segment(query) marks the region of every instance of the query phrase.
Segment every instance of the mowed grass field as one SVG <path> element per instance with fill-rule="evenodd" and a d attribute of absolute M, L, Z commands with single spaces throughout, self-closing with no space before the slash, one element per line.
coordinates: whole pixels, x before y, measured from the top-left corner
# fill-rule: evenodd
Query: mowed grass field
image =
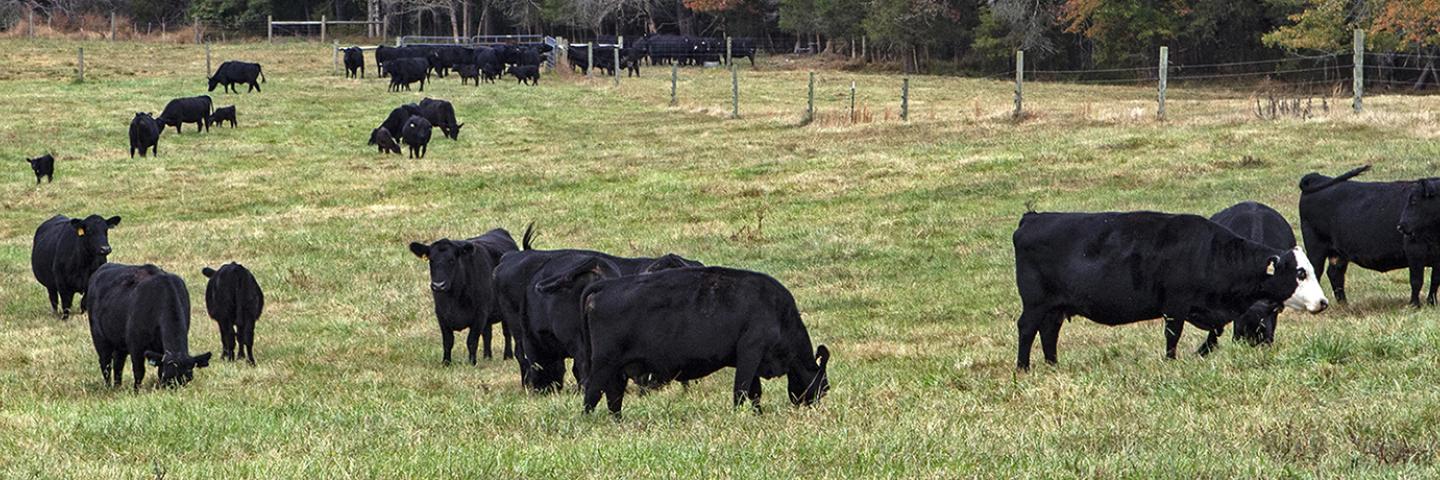
<path fill-rule="evenodd" d="M 237 104 L 240 128 L 162 135 L 158 158 L 128 158 L 126 130 L 134 111 L 159 112 L 170 98 L 204 93 L 204 50 L 188 45 L 4 40 L 0 89 L 0 279 L 0 477 L 75 478 L 330 478 L 1005 478 L 1429 477 L 1440 475 L 1440 309 L 1407 309 L 1405 274 L 1350 270 L 1350 303 L 1315 316 L 1285 313 L 1269 349 L 1226 343 L 1207 359 L 1193 355 L 1204 334 L 1190 327 L 1179 360 L 1165 362 L 1160 321 L 1108 328 L 1077 317 L 1060 334 L 1060 364 L 1017 374 L 1012 232 L 1028 202 L 1043 211 L 1154 210 L 1208 215 L 1241 200 L 1265 201 L 1298 225 L 1296 182 L 1303 173 L 1375 164 L 1370 180 L 1434 176 L 1440 166 L 1440 98 L 1385 96 L 1367 98 L 1367 114 L 1351 114 L 1344 99 L 1310 119 L 1257 120 L 1244 96 L 1173 88 L 1169 122 L 1154 121 L 1153 88 L 1028 85 L 1029 121 L 1013 124 L 1008 81 L 913 77 L 912 123 L 898 122 L 899 76 L 820 71 L 820 119 L 802 127 L 806 74 L 774 58 L 742 71 L 742 119 L 729 121 L 728 71 L 683 69 L 678 107 L 669 107 L 668 67 L 612 87 L 610 80 L 545 77 L 537 88 L 506 82 L 476 88 L 443 78 L 421 92 L 387 93 L 382 79 L 347 80 L 331 73 L 331 53 L 321 44 L 216 45 L 214 58 L 261 61 L 269 80 L 260 94 L 212 94 L 216 106 Z M 763 416 L 730 407 L 731 369 L 693 384 L 627 398 L 624 419 L 583 415 L 578 392 L 540 395 L 522 391 L 513 361 L 443 368 L 424 264 L 405 249 L 408 242 L 467 237 L 501 226 L 518 235 L 534 220 L 540 248 L 590 248 L 627 256 L 679 253 L 706 263 L 769 272 L 794 292 L 813 340 L 831 347 L 831 393 L 815 409 L 790 408 L 781 379 L 767 382 Z M 220 351 L 216 326 L 204 313 L 202 267 L 238 260 L 254 270 L 268 297 L 255 342 L 258 366 L 216 361 L 184 389 L 154 390 L 152 369 L 141 392 L 103 387 L 84 315 L 57 321 L 28 266 L 33 230 L 52 214 L 123 216 L 110 235 L 113 262 L 156 264 L 187 279 L 192 300 L 191 352 Z M 450 99 L 465 125 L 458 142 L 435 136 L 425 160 L 377 155 L 364 141 L 393 107 L 428 96 Z M 23 158 L 48 152 L 58 157 L 56 182 L 37 187 Z M 876 121 L 851 126 L 841 118 L 851 80 Z M 87 82 L 71 83 L 75 48 L 86 48 Z"/>

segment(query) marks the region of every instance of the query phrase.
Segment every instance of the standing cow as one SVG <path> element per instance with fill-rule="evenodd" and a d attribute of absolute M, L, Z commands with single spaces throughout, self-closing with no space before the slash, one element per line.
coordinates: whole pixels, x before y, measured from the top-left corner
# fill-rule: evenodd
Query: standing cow
<path fill-rule="evenodd" d="M 1432 267 L 1432 277 L 1427 303 L 1434 306 L 1440 279 L 1440 230 L 1425 227 L 1428 222 L 1401 220 L 1408 210 L 1413 214 L 1425 210 L 1416 206 L 1427 204 L 1434 194 L 1434 180 L 1391 182 L 1365 182 L 1349 181 L 1371 168 L 1367 164 L 1332 179 L 1314 172 L 1304 176 L 1299 184 L 1302 192 L 1299 204 L 1302 235 L 1312 263 L 1319 264 L 1329 259 L 1330 283 L 1338 302 L 1346 302 L 1345 275 L 1350 262 L 1380 273 L 1408 267 L 1411 290 L 1410 306 L 1420 307 L 1420 291 L 1424 284 L 1424 268 Z"/>
<path fill-rule="evenodd" d="M 255 326 L 264 309 L 264 294 L 253 274 L 244 266 L 233 262 L 222 266 L 217 270 L 208 267 L 202 268 L 202 274 L 208 278 L 205 295 L 207 313 L 218 325 L 224 350 L 221 357 L 226 360 L 235 360 L 237 344 L 241 358 L 245 358 L 251 366 L 255 364 L 253 350 Z"/>
<path fill-rule="evenodd" d="M 432 135 L 432 124 L 422 116 L 417 115 L 411 117 L 402 129 L 402 140 L 409 148 L 410 158 L 423 158 L 427 152 L 428 144 Z"/>
<path fill-rule="evenodd" d="M 814 348 L 792 294 L 776 279 L 756 272 L 717 267 L 691 267 L 598 281 L 585 288 L 581 296 L 590 355 L 589 380 L 585 386 L 584 407 L 588 414 L 604 395 L 611 414 L 620 415 L 627 379 L 640 378 L 687 381 L 701 378 L 728 366 L 736 368 L 731 397 L 735 407 L 749 399 L 755 411 L 760 412 L 761 380 L 786 375 L 791 403 L 810 406 L 824 396 L 829 388 L 827 369 L 830 353 L 824 345 Z"/>
<path fill-rule="evenodd" d="M 120 223 L 121 219 L 118 215 L 107 219 L 94 214 L 82 219 L 74 219 L 58 215 L 42 223 L 36 231 L 32 246 L 32 271 L 37 281 L 47 289 L 52 311 L 58 314 L 62 320 L 68 319 L 74 294 L 85 296 L 92 274 L 105 263 L 112 249 L 108 241 L 108 231 Z"/>
<path fill-rule="evenodd" d="M 1279 212 L 1264 204 L 1249 201 L 1239 203 L 1215 214 L 1210 220 L 1249 240 L 1277 250 L 1289 250 L 1298 246 L 1292 227 Z M 1262 300 L 1255 304 L 1233 323 L 1235 339 L 1246 341 L 1253 345 L 1272 343 L 1278 315 L 1285 309 L 1283 304 Z M 1216 344 L 1221 333 L 1217 328 L 1202 347 L 1201 355 L 1208 353 Z"/>
<path fill-rule="evenodd" d="M 224 92 L 239 93 L 234 84 L 248 84 L 247 93 L 253 91 L 257 92 L 262 91 L 259 82 L 265 81 L 261 64 L 237 61 L 228 61 L 221 64 L 214 74 L 208 78 L 209 91 L 213 92 L 217 85 L 224 85 Z"/>
<path fill-rule="evenodd" d="M 430 278 L 429 287 L 433 297 L 434 309 L 442 337 L 443 353 L 443 365 L 450 365 L 455 331 L 469 330 L 466 342 L 469 363 L 474 366 L 477 362 L 477 349 L 482 333 L 486 341 L 486 356 L 489 357 L 490 334 L 491 330 L 488 321 L 492 313 L 494 295 L 492 275 L 493 265 L 490 254 L 483 246 L 472 240 L 458 241 L 442 239 L 429 245 L 417 242 L 410 243 L 409 249 L 416 256 L 428 262 Z"/>
<path fill-rule="evenodd" d="M 1165 318 L 1166 356 L 1172 359 L 1185 322 L 1214 333 L 1258 303 L 1264 301 L 1317 313 L 1329 306 L 1309 261 L 1301 249 L 1279 249 L 1252 242 L 1203 217 L 1149 212 L 1069 213 L 1029 213 L 1025 214 L 1013 236 L 1017 285 L 1024 310 L 1017 321 L 1019 336 L 1017 368 L 1028 370 L 1034 337 L 1039 333 L 1046 363 L 1057 363 L 1057 341 L 1062 321 L 1076 314 L 1106 325 L 1119 325 L 1159 318 Z"/>
<path fill-rule="evenodd" d="M 27 158 L 26 161 L 31 167 L 36 177 L 36 184 L 39 185 L 42 178 L 48 178 L 48 182 L 53 183 L 54 167 L 55 159 L 50 153 L 42 156 L 34 158 Z"/>
<path fill-rule="evenodd" d="M 89 285 L 90 294 L 83 299 L 89 310 L 89 325 L 102 374 L 107 385 L 120 386 L 126 356 L 131 358 L 134 378 L 134 389 L 137 393 L 144 377 L 146 361 L 158 367 L 158 386 L 181 386 L 192 380 L 194 369 L 207 367 L 211 356 L 209 352 L 192 357 L 189 352 L 190 304 L 188 291 L 182 279 L 153 265 L 134 266 L 108 263 L 96 272 Z"/>
<path fill-rule="evenodd" d="M 158 121 L 154 119 L 151 113 L 137 112 L 129 125 L 130 155 L 133 159 L 138 148 L 141 157 L 145 158 L 147 149 L 158 156 L 158 141 L 163 127 Z"/>
<path fill-rule="evenodd" d="M 348 48 L 344 49 L 344 63 L 346 70 L 346 78 L 364 78 L 365 67 L 365 63 L 362 49 L 356 45 Z"/>
<path fill-rule="evenodd" d="M 206 125 L 207 131 L 210 126 L 214 125 L 223 126 L 227 121 L 233 129 L 237 126 L 236 110 L 234 105 L 227 106 L 215 109 L 206 120 Z"/>
<path fill-rule="evenodd" d="M 181 133 L 181 126 L 185 123 L 196 123 L 198 133 L 203 129 L 208 131 L 205 121 L 210 117 L 213 104 L 210 96 L 203 95 L 194 97 L 177 98 L 170 101 L 156 120 L 159 124 L 166 126 L 174 126 L 177 130 L 177 134 Z"/>
<path fill-rule="evenodd" d="M 389 61 L 383 65 L 385 72 L 389 75 L 391 80 L 388 90 L 396 93 L 402 89 L 409 91 L 412 83 L 420 82 L 419 91 L 423 92 L 430 67 L 429 60 L 423 58 L 400 58 Z"/>

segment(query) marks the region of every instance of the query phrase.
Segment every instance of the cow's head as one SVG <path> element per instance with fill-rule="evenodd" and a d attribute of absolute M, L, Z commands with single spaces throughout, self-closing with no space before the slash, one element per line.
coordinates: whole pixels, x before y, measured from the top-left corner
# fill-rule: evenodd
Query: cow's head
<path fill-rule="evenodd" d="M 153 366 L 158 367 L 159 384 L 169 387 L 183 386 L 193 379 L 193 369 L 208 367 L 211 356 L 209 352 L 193 357 L 183 353 L 166 352 L 162 354 L 154 351 L 146 351 L 144 355 L 147 361 Z"/>
<path fill-rule="evenodd" d="M 1254 345 L 1269 344 L 1273 342 L 1274 335 L 1278 313 L 1284 308 L 1281 304 L 1267 300 L 1261 300 L 1254 304 L 1233 323 L 1235 339 Z"/>
<path fill-rule="evenodd" d="M 613 263 L 600 257 L 591 255 L 573 264 L 568 268 L 559 273 L 539 281 L 535 286 L 536 291 L 543 294 L 553 294 L 568 289 L 578 291 L 596 281 L 620 276 L 619 270 Z"/>
<path fill-rule="evenodd" d="M 821 345 L 816 348 L 814 363 L 802 358 L 796 360 L 803 364 L 800 368 L 793 370 L 787 375 L 788 391 L 792 403 L 798 406 L 810 406 L 817 402 L 828 393 L 830 386 L 828 380 L 828 361 L 831 356 L 827 346 Z"/>
<path fill-rule="evenodd" d="M 1423 179 L 1416 182 L 1409 194 L 1407 203 L 1402 212 L 1397 227 L 1402 234 L 1411 239 L 1431 239 L 1440 238 L 1440 179 Z"/>
<path fill-rule="evenodd" d="M 464 265 L 470 255 L 481 254 L 474 243 L 463 241 L 458 242 L 447 239 L 442 239 L 429 245 L 416 242 L 411 243 L 409 248 L 413 254 L 429 263 L 430 277 L 430 287 L 433 292 L 444 293 L 460 287 L 466 282 Z"/>
<path fill-rule="evenodd" d="M 113 251 L 108 241 L 108 230 L 118 225 L 122 217 L 116 216 L 106 219 L 96 215 L 91 215 L 84 219 L 71 219 L 69 225 L 79 238 L 85 252 L 91 255 L 104 258 Z"/>
<path fill-rule="evenodd" d="M 393 138 L 389 130 L 382 126 L 373 130 L 368 143 L 370 145 L 388 146 L 394 143 Z"/>
<path fill-rule="evenodd" d="M 465 124 L 461 123 L 453 126 L 442 126 L 441 128 L 443 133 L 449 138 L 453 140 L 458 140 L 458 134 L 461 129 Z"/>
<path fill-rule="evenodd" d="M 1301 248 L 1297 246 L 1291 250 L 1269 257 L 1264 265 L 1258 268 L 1264 268 L 1265 278 L 1261 285 L 1262 297 L 1267 300 L 1282 303 L 1285 307 L 1307 311 L 1311 313 L 1318 313 L 1326 309 L 1329 304 L 1316 278 L 1314 268 Z"/>
<path fill-rule="evenodd" d="M 213 76 L 209 76 L 211 77 L 207 77 L 208 85 L 208 91 L 213 92 L 219 83 L 219 81 Z"/>

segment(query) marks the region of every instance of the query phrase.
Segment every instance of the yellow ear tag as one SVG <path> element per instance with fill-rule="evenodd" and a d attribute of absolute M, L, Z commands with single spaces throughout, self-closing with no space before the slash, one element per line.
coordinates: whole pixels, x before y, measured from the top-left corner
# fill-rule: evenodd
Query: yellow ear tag
<path fill-rule="evenodd" d="M 85 234 L 85 230 L 84 228 L 80 228 L 76 230 L 78 235 L 79 236 L 83 237 Z"/>
<path fill-rule="evenodd" d="M 428 254 L 426 255 L 422 255 L 422 260 L 427 261 L 429 260 Z"/>
<path fill-rule="evenodd" d="M 1275 263 L 1270 261 L 1267 265 L 1266 274 L 1269 275 L 1274 275 L 1275 273 Z"/>

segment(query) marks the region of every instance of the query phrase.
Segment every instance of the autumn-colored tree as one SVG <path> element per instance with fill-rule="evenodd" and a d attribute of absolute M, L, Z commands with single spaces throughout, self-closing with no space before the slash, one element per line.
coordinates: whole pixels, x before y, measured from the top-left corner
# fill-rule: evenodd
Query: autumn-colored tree
<path fill-rule="evenodd" d="M 1095 63 L 1106 65 L 1127 65 L 1144 63 L 1154 56 L 1159 46 L 1175 40 L 1182 25 L 1186 22 L 1191 11 L 1186 2 L 1178 0 L 1068 0 L 1060 7 L 1060 19 L 1068 32 L 1077 33 L 1094 43 Z"/>

